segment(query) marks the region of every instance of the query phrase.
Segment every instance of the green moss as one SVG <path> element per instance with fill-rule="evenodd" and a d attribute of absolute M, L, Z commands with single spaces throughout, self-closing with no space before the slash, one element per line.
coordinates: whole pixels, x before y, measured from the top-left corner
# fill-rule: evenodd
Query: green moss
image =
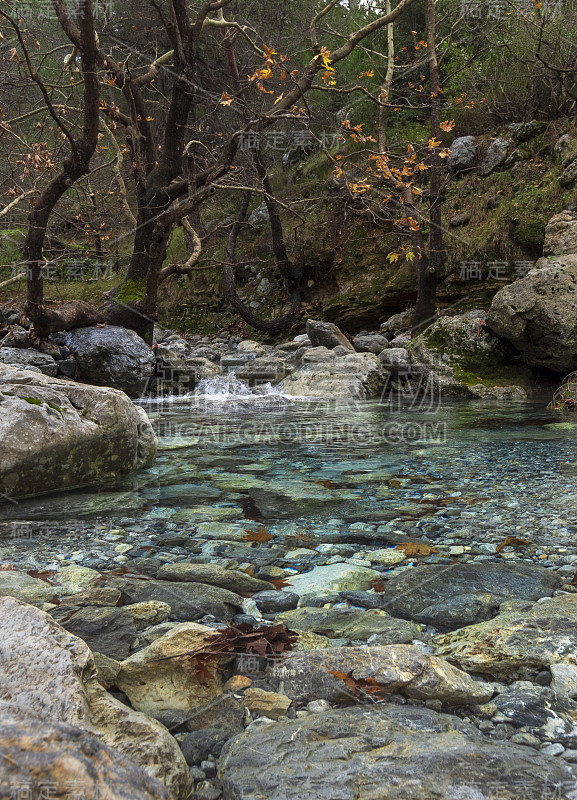
<path fill-rule="evenodd" d="M 57 411 L 61 414 L 63 413 L 63 409 L 48 401 L 44 401 L 37 398 L 27 397 L 21 397 L 21 399 L 28 403 L 33 405 L 38 406 L 46 405 L 52 409 Z"/>
<path fill-rule="evenodd" d="M 469 354 L 461 358 L 453 357 L 451 363 L 456 378 L 468 387 L 482 383 L 485 387 L 505 386 L 520 386 L 530 390 L 532 383 L 532 377 L 530 371 L 527 367 L 504 364 L 491 355 L 485 353 Z"/>
<path fill-rule="evenodd" d="M 531 250 L 541 251 L 543 247 L 545 236 L 545 230 L 547 219 L 531 218 L 526 218 L 521 220 L 514 230 L 514 235 L 515 240 L 525 247 Z"/>
<path fill-rule="evenodd" d="M 115 296 L 116 300 L 127 302 L 135 302 L 144 298 L 146 287 L 146 281 L 144 278 L 138 281 L 127 280 L 123 283 L 119 291 Z"/>

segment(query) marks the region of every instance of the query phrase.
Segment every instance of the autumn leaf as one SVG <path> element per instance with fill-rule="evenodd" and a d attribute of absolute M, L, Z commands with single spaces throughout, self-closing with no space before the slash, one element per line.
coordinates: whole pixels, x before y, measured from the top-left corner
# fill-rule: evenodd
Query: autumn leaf
<path fill-rule="evenodd" d="M 395 549 L 404 551 L 406 556 L 410 557 L 418 555 L 428 555 L 439 552 L 435 548 L 423 543 L 417 542 L 406 542 L 404 543 L 400 543 L 396 545 Z"/>
<path fill-rule="evenodd" d="M 290 588 L 291 586 L 290 582 L 284 578 L 275 578 L 273 579 L 267 579 L 269 583 L 271 583 L 277 590 L 281 590 L 285 588 Z"/>
<path fill-rule="evenodd" d="M 248 541 L 261 543 L 265 543 L 270 541 L 273 537 L 270 533 L 266 532 L 265 528 L 259 527 L 256 531 L 252 530 L 248 530 L 244 536 L 243 535 L 243 540 Z"/>
<path fill-rule="evenodd" d="M 496 548 L 496 552 L 499 553 L 503 551 L 506 546 L 512 546 L 515 550 L 524 549 L 530 544 L 529 540 L 523 539 L 517 537 L 511 536 L 507 536 Z"/>
<path fill-rule="evenodd" d="M 407 261 L 413 261 L 414 259 L 414 254 L 412 251 L 408 251 L 405 253 L 405 257 Z"/>
<path fill-rule="evenodd" d="M 438 147 L 441 143 L 442 142 L 434 137 L 430 139 L 429 138 L 428 145 L 431 149 L 432 148 Z"/>
<path fill-rule="evenodd" d="M 398 262 L 399 258 L 399 254 L 394 252 L 392 253 L 387 254 L 387 259 L 390 263 L 394 263 Z"/>
<path fill-rule="evenodd" d="M 15 48 L 11 48 L 9 51 L 10 55 L 10 59 L 9 60 L 11 61 L 15 59 L 17 60 L 17 49 Z"/>
<path fill-rule="evenodd" d="M 439 125 L 440 128 L 446 132 L 450 132 L 455 125 L 455 123 L 454 119 L 453 120 L 441 122 Z"/>
<path fill-rule="evenodd" d="M 359 79 L 360 79 L 364 77 L 374 77 L 374 71 L 372 70 L 368 70 L 361 73 L 360 72 Z"/>
<path fill-rule="evenodd" d="M 234 98 L 230 96 L 227 92 L 223 91 L 221 97 L 221 101 L 220 99 L 219 104 L 225 106 L 229 106 L 234 102 Z"/>

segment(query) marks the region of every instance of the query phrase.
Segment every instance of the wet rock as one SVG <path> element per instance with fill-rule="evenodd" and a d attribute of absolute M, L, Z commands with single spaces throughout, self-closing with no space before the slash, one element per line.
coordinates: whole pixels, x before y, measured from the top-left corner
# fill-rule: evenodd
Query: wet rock
<path fill-rule="evenodd" d="M 392 376 L 396 377 L 401 372 L 405 373 L 411 368 L 411 362 L 409 358 L 408 351 L 404 348 L 389 348 L 380 353 L 379 358 L 384 368 L 390 372 Z"/>
<path fill-rule="evenodd" d="M 385 375 L 378 357 L 371 353 L 352 353 L 348 355 L 341 355 L 325 364 L 306 365 L 297 369 L 280 383 L 283 393 L 291 395 L 329 398 L 330 402 L 343 404 L 358 400 L 369 399 L 378 395 L 385 381 Z"/>
<path fill-rule="evenodd" d="M 536 603 L 509 602 L 503 605 L 495 618 L 439 637 L 436 652 L 469 671 L 498 676 L 513 676 L 530 679 L 538 672 L 563 662 L 574 663 L 577 652 L 577 594 L 562 594 Z"/>
<path fill-rule="evenodd" d="M 487 321 L 493 331 L 511 342 L 523 356 L 527 363 L 534 366 L 543 366 L 555 371 L 567 372 L 577 368 L 577 253 L 540 259 L 527 276 L 501 289 L 493 298 Z"/>
<path fill-rule="evenodd" d="M 266 581 L 253 577 L 239 570 L 226 569 L 216 564 L 202 564 L 182 562 L 163 565 L 158 571 L 157 575 L 159 579 L 171 581 L 197 582 L 219 587 L 240 594 L 252 594 L 266 591 L 272 588 L 271 584 Z M 246 537 L 246 529 L 242 532 Z"/>
<path fill-rule="evenodd" d="M 510 143 L 506 140 L 502 138 L 498 138 L 490 144 L 486 154 L 478 168 L 478 174 L 482 177 L 486 177 L 494 172 L 503 166 L 508 154 Z"/>
<path fill-rule="evenodd" d="M 338 345 L 342 345 L 348 350 L 353 351 L 354 347 L 344 335 L 337 326 L 332 323 L 308 319 L 306 325 L 306 331 L 310 342 L 313 347 L 321 346 L 332 349 Z"/>
<path fill-rule="evenodd" d="M 373 800 L 399 800 L 410 796 L 412 800 L 437 800 L 441 798 L 481 798 L 507 800 L 542 800 L 551 785 L 558 785 L 559 798 L 569 798 L 575 786 L 574 772 L 568 765 L 519 745 L 490 741 L 469 724 L 454 717 L 423 708 L 387 705 L 376 707 L 359 707 L 334 710 L 297 720 L 251 727 L 225 745 L 219 767 L 225 797 L 237 800 L 301 800 L 304 786 L 310 800 Z"/>
<path fill-rule="evenodd" d="M 154 372 L 155 362 L 154 352 L 134 331 L 114 326 L 107 326 L 103 328 L 91 327 L 74 329 L 67 334 L 67 344 L 76 359 L 81 378 L 92 384 L 120 389 L 132 398 L 142 396 Z"/>
<path fill-rule="evenodd" d="M 290 584 L 287 588 L 288 591 L 293 591 L 300 596 L 311 594 L 321 595 L 325 593 L 336 592 L 347 590 L 368 589 L 377 580 L 381 579 L 381 573 L 368 567 L 352 565 L 347 563 L 335 563 L 330 565 L 319 566 L 308 572 L 289 577 L 286 581 Z"/>
<path fill-rule="evenodd" d="M 101 653 L 113 659 L 120 660 L 128 656 L 132 645 L 137 635 L 137 631 L 132 613 L 124 608 L 88 607 L 62 609 L 59 607 L 50 613 L 66 630 L 85 641 L 90 649 Z"/>
<path fill-rule="evenodd" d="M 97 671 L 97 677 L 100 684 L 106 689 L 114 686 L 120 669 L 120 662 L 101 653 L 95 652 L 93 654 L 95 664 Z"/>
<path fill-rule="evenodd" d="M 279 614 L 277 620 L 291 629 L 308 630 L 332 638 L 339 638 L 343 637 L 352 640 L 365 640 L 377 633 L 384 644 L 385 640 L 390 644 L 409 643 L 421 636 L 420 628 L 413 623 L 397 619 L 379 611 L 335 608 L 331 609 L 301 607 L 297 609 Z"/>
<path fill-rule="evenodd" d="M 259 591 L 251 597 L 256 603 L 259 610 L 263 613 L 275 613 L 292 610 L 298 605 L 299 596 L 295 593 L 283 591 L 272 590 L 268 591 Z"/>
<path fill-rule="evenodd" d="M 0 761 L 0 781 L 2 798 L 49 796 L 53 798 L 71 798 L 75 788 L 86 798 L 104 797 L 108 800 L 171 800 L 165 787 L 129 758 L 108 746 L 85 730 L 38 717 L 14 706 L 5 706 L 0 709 L 0 749 L 3 755 Z"/>
<path fill-rule="evenodd" d="M 574 719 L 577 714 L 577 704 L 564 695 L 557 695 L 555 691 L 548 687 L 535 686 L 527 682 L 519 682 L 509 687 L 503 692 L 495 696 L 490 705 L 495 706 L 497 712 L 508 718 L 517 727 L 526 728 L 532 734 L 546 741 L 556 741 L 573 748 L 577 743 L 577 726 Z"/>
<path fill-rule="evenodd" d="M 477 157 L 476 140 L 474 136 L 465 136 L 454 139 L 450 147 L 450 154 L 447 159 L 446 166 L 449 172 L 454 175 L 466 171 L 470 170 L 475 166 Z"/>
<path fill-rule="evenodd" d="M 176 743 L 163 726 L 117 701 L 98 683 L 97 672 L 92 654 L 84 642 L 66 631 L 44 612 L 11 598 L 0 598 L 0 623 L 3 631 L 0 640 L 0 700 L 17 706 L 25 713 L 30 713 L 52 723 L 70 725 L 82 729 L 82 734 L 96 737 L 145 769 L 164 784 L 175 798 L 186 800 L 190 785 L 186 764 Z"/>
<path fill-rule="evenodd" d="M 122 577 L 109 580 L 109 585 L 121 590 L 129 603 L 137 603 L 152 600 L 167 603 L 171 609 L 171 619 L 181 621 L 194 621 L 208 614 L 215 616 L 218 620 L 229 623 L 235 614 L 242 611 L 243 598 L 228 590 L 206 584 L 193 582 L 180 582 L 157 580 L 142 580 Z"/>
<path fill-rule="evenodd" d="M 55 588 L 58 595 L 69 595 L 78 594 L 90 589 L 92 586 L 101 576 L 98 571 L 79 565 L 70 565 L 61 567 L 54 579 Z"/>
<path fill-rule="evenodd" d="M 267 383 L 277 384 L 287 375 L 292 371 L 290 366 L 280 358 L 266 357 L 257 358 L 242 365 L 235 373 L 238 379 L 246 381 L 250 386 L 261 385 Z"/>
<path fill-rule="evenodd" d="M 255 713 L 259 716 L 264 716 L 276 720 L 281 716 L 285 716 L 292 702 L 290 698 L 283 694 L 267 691 L 257 688 L 248 688 L 244 694 L 244 704 L 251 712 Z"/>
<path fill-rule="evenodd" d="M 0 570 L 0 596 L 10 596 L 27 603 L 38 605 L 51 601 L 55 593 L 54 588 L 48 583 L 42 580 L 30 577 L 27 573 L 11 569 L 9 570 Z"/>
<path fill-rule="evenodd" d="M 128 697 L 134 708 L 151 716 L 167 710 L 181 710 L 189 712 L 222 692 L 221 676 L 215 668 L 212 679 L 205 672 L 197 673 L 186 658 L 205 645 L 214 635 L 213 629 L 194 623 L 183 623 L 172 629 L 147 647 L 121 662 L 116 684 Z"/>
<path fill-rule="evenodd" d="M 556 695 L 565 695 L 573 699 L 577 699 L 577 663 L 568 660 L 563 662 L 551 664 L 550 670 L 552 678 L 550 685 Z"/>
<path fill-rule="evenodd" d="M 226 740 L 244 729 L 245 711 L 244 704 L 229 693 L 217 695 L 204 704 L 197 707 L 191 712 L 187 713 L 186 718 L 180 727 L 188 732 L 201 731 L 210 728 L 220 731 Z"/>
<path fill-rule="evenodd" d="M 454 667 L 443 659 L 425 654 L 420 647 L 409 645 L 387 645 L 376 647 L 357 646 L 335 648 L 299 653 L 289 653 L 267 670 L 267 677 L 274 687 L 298 702 L 318 698 L 334 701 L 355 698 L 343 681 L 329 673 L 337 671 L 347 674 L 352 671 L 352 676 L 357 679 L 372 679 L 378 683 L 385 694 L 400 693 L 410 698 L 423 699 L 438 699 L 446 703 L 459 705 L 483 703 L 491 698 L 494 690 L 492 686 L 481 681 L 475 681 L 465 672 Z"/>
<path fill-rule="evenodd" d="M 191 766 L 199 765 L 204 761 L 212 754 L 218 756 L 228 738 L 223 732 L 217 729 L 208 727 L 194 732 L 185 734 L 180 743 L 182 751 L 188 765 Z"/>
<path fill-rule="evenodd" d="M 160 624 L 168 618 L 171 612 L 171 608 L 167 603 L 151 600 L 123 606 L 123 609 L 131 614 L 137 631 L 142 631 L 150 626 L 154 626 Z"/>
<path fill-rule="evenodd" d="M 301 516 L 305 508 L 312 509 L 328 504 L 337 502 L 339 496 L 334 492 L 315 484 L 288 480 L 281 483 L 258 481 L 259 486 L 252 486 L 248 492 L 264 519 L 281 519 Z"/>
<path fill-rule="evenodd" d="M 433 625 L 440 630 L 445 631 L 476 623 L 494 616 L 503 602 L 510 599 L 535 600 L 552 594 L 562 584 L 562 579 L 550 570 L 538 566 L 522 564 L 461 563 L 450 566 L 423 565 L 416 569 L 404 571 L 386 582 L 383 607 L 389 613 L 402 618 Z"/>
<path fill-rule="evenodd" d="M 135 407 L 124 394 L 115 390 L 81 385 L 0 364 L 0 493 L 13 498 L 27 497 L 35 494 L 81 487 L 118 479 L 134 470 L 146 468 L 154 461 L 157 441 L 151 425 L 143 409 Z"/>
<path fill-rule="evenodd" d="M 60 607 L 104 606 L 118 606 L 122 596 L 120 591 L 111 587 L 104 586 L 65 596 L 60 598 Z M 55 586 L 57 591 L 59 586 Z"/>
<path fill-rule="evenodd" d="M 54 359 L 50 356 L 33 349 L 2 348 L 0 351 L 0 363 L 11 365 L 16 368 L 27 369 L 30 367 L 35 367 L 39 369 L 41 373 L 50 377 L 56 377 L 58 367 Z"/>

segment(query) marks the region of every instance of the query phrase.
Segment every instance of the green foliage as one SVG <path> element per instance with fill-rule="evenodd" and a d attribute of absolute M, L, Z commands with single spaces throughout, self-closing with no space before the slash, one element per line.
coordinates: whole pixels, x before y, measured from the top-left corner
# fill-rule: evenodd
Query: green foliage
<path fill-rule="evenodd" d="M 127 302 L 135 302 L 144 298 L 146 287 L 146 279 L 142 279 L 138 281 L 128 280 L 123 283 L 119 291 L 115 296 L 117 300 Z"/>

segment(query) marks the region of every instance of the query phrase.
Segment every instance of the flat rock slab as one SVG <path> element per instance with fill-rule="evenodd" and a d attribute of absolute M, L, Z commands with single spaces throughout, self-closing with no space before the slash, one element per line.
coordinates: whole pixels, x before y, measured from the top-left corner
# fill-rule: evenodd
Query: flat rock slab
<path fill-rule="evenodd" d="M 129 603 L 137 603 L 152 600 L 167 603 L 171 608 L 170 619 L 181 621 L 194 621 L 206 615 L 213 615 L 220 621 L 231 623 L 234 615 L 241 612 L 243 599 L 241 596 L 222 588 L 203 583 L 123 578 L 114 578 L 107 584 L 121 590 Z"/>
<path fill-rule="evenodd" d="M 302 607 L 279 614 L 277 620 L 291 629 L 312 631 L 330 638 L 339 638 L 343 637 L 352 640 L 365 640 L 374 634 L 379 635 L 381 642 L 393 644 L 410 643 L 415 639 L 421 638 L 422 633 L 419 627 L 414 623 L 397 619 L 385 613 L 372 610 L 342 609 L 334 608 L 329 609 Z"/>
<path fill-rule="evenodd" d="M 375 707 L 359 706 L 317 714 L 294 721 L 252 726 L 226 744 L 221 757 L 219 774 L 223 782 L 223 797 L 227 800 L 394 800 L 437 800 L 444 798 L 486 800 L 543 800 L 554 784 L 560 800 L 573 798 L 577 785 L 573 770 L 561 761 L 508 742 L 494 742 L 484 737 L 473 726 L 454 717 L 424 708 L 390 705 Z"/>
<path fill-rule="evenodd" d="M 536 673 L 555 664 L 574 661 L 577 656 L 577 594 L 563 594 L 534 603 L 511 602 L 503 605 L 498 615 L 493 619 L 438 637 L 436 652 L 466 670 L 499 677 L 535 678 Z"/>
<path fill-rule="evenodd" d="M 157 577 L 161 580 L 204 583 L 222 588 L 240 594 L 250 594 L 273 589 L 273 585 L 266 581 L 255 578 L 240 570 L 226 569 L 216 564 L 200 564 L 179 562 L 172 564 L 165 564 L 158 570 Z"/>
<path fill-rule="evenodd" d="M 60 800 L 103 798 L 107 800 L 171 800 L 165 787 L 132 761 L 80 728 L 51 722 L 26 714 L 14 707 L 7 706 L 0 709 L 0 798 L 52 798 Z"/>
<path fill-rule="evenodd" d="M 386 583 L 382 607 L 393 616 L 433 625 L 441 631 L 449 631 L 489 619 L 497 613 L 502 602 L 513 599 L 533 600 L 552 595 L 563 583 L 562 578 L 552 571 L 543 567 L 522 564 L 512 565 L 505 564 L 477 563 L 446 566 L 423 566 L 403 572 Z"/>
<path fill-rule="evenodd" d="M 403 645 L 342 647 L 288 654 L 270 667 L 267 674 L 272 685 L 292 699 L 300 702 L 323 698 L 332 701 L 353 700 L 354 696 L 342 679 L 329 673 L 334 671 L 352 675 L 356 679 L 373 679 L 380 684 L 384 694 L 401 693 L 408 697 L 419 699 L 438 699 L 448 704 L 486 703 L 492 696 L 494 689 L 483 681 L 475 681 L 466 673 L 454 667 L 443 659 L 427 655 L 417 646 Z"/>
<path fill-rule="evenodd" d="M 125 607 L 93 607 L 89 606 L 73 608 L 66 607 L 55 609 L 51 614 L 66 630 L 85 641 L 92 651 L 96 651 L 116 660 L 120 660 L 128 656 L 132 645 L 138 635 L 133 614 Z"/>

